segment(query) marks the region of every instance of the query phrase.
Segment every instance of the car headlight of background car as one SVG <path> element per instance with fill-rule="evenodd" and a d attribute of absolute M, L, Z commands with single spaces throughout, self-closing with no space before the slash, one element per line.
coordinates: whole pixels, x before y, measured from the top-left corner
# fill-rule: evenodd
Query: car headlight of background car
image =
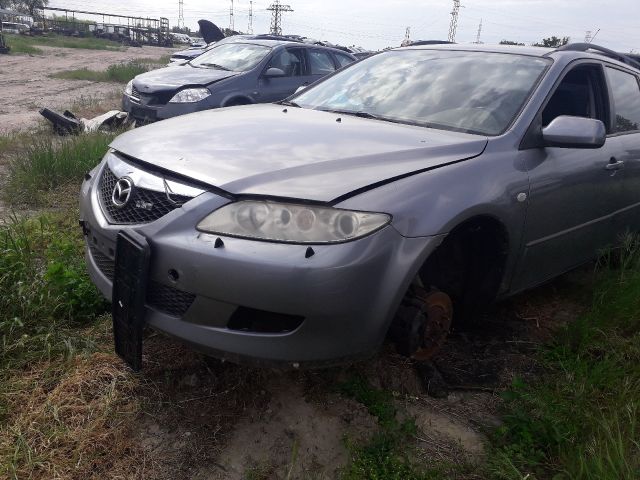
<path fill-rule="evenodd" d="M 132 80 L 128 82 L 125 88 L 124 93 L 129 96 L 131 96 L 133 92 L 133 80 Z"/>
<path fill-rule="evenodd" d="M 206 88 L 188 88 L 180 91 L 170 99 L 169 103 L 192 103 L 200 101 L 210 96 L 210 91 Z"/>
<path fill-rule="evenodd" d="M 388 224 L 392 217 L 382 213 L 360 212 L 324 207 L 263 201 L 241 201 L 224 206 L 205 217 L 196 228 L 202 232 L 254 239 L 290 243 L 331 243 L 342 242 L 363 237 L 376 231 Z"/>

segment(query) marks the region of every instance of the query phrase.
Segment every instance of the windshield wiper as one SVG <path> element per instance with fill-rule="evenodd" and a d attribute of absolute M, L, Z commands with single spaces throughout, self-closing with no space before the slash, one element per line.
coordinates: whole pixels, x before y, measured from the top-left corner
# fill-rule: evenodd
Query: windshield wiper
<path fill-rule="evenodd" d="M 288 100 L 284 100 L 280 102 L 277 102 L 281 105 L 287 106 L 291 106 L 297 108 L 302 108 L 300 105 L 293 101 Z"/>
<path fill-rule="evenodd" d="M 228 68 L 214 63 L 203 63 L 199 65 L 208 67 L 212 67 L 218 69 L 226 71 L 230 71 L 232 70 Z"/>
<path fill-rule="evenodd" d="M 394 123 L 398 123 L 405 124 L 409 122 L 379 115 L 364 111 L 357 111 L 334 109 L 319 109 L 319 110 L 331 113 L 354 116 L 362 118 L 378 120 Z"/>

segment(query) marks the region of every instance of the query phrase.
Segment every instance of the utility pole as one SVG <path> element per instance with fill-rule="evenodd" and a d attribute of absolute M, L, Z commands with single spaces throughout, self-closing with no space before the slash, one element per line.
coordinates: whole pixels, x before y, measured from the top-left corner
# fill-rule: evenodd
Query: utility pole
<path fill-rule="evenodd" d="M 457 28 L 457 24 L 460 6 L 460 0 L 453 0 L 453 9 L 451 13 L 451 20 L 448 37 L 448 41 L 455 42 L 456 32 Z"/>
<path fill-rule="evenodd" d="M 592 31 L 586 31 L 585 37 L 584 41 L 586 42 L 584 43 L 591 43 L 592 39 Z"/>
<path fill-rule="evenodd" d="M 402 46 L 407 46 L 411 44 L 410 35 L 411 28 L 409 27 L 406 28 L 405 37 L 401 45 Z"/>
<path fill-rule="evenodd" d="M 235 30 L 234 25 L 234 0 L 231 0 L 230 9 L 230 21 L 229 28 L 232 32 Z"/>
<path fill-rule="evenodd" d="M 250 1 L 249 17 L 248 24 L 247 33 L 249 34 L 253 34 L 253 1 Z"/>
<path fill-rule="evenodd" d="M 280 3 L 280 0 L 274 0 L 274 3 L 270 5 L 267 9 L 268 11 L 272 11 L 272 19 L 271 24 L 270 33 L 274 35 L 282 35 L 282 30 L 281 23 L 282 13 L 287 12 L 293 12 L 293 9 L 288 5 L 284 5 Z"/>
<path fill-rule="evenodd" d="M 184 0 L 179 0 L 179 10 L 178 25 L 179 29 L 184 29 Z"/>
<path fill-rule="evenodd" d="M 479 44 L 484 43 L 479 39 L 481 38 L 482 28 L 482 20 L 481 18 L 477 33 L 475 44 Z"/>

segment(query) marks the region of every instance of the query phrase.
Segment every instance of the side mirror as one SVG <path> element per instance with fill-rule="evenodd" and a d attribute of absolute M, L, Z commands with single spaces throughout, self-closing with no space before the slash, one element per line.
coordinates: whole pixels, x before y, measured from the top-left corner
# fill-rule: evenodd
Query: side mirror
<path fill-rule="evenodd" d="M 282 77 L 286 76 L 285 72 L 282 69 L 274 67 L 270 67 L 265 73 L 264 76 L 268 78 Z"/>
<path fill-rule="evenodd" d="M 572 148 L 585 149 L 596 149 L 600 148 L 605 144 L 606 138 L 606 128 L 602 121 L 583 117 L 563 116 L 559 116 L 552 121 L 549 125 L 542 130 L 543 144 L 544 147 Z"/>

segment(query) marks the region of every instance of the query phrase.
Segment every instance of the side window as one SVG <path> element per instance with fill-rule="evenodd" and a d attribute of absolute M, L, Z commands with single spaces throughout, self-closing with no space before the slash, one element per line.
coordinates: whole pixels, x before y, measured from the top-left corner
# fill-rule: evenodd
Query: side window
<path fill-rule="evenodd" d="M 542 123 L 545 127 L 558 116 L 572 116 L 598 119 L 606 123 L 606 117 L 603 96 L 603 85 L 600 67 L 590 66 L 580 66 L 568 72 L 556 89 L 542 113 Z"/>
<path fill-rule="evenodd" d="M 606 70 L 609 83 L 611 88 L 615 113 L 615 119 L 614 132 L 621 132 L 636 131 L 640 130 L 640 88 L 637 78 L 633 75 L 607 66 Z"/>
<path fill-rule="evenodd" d="M 286 76 L 291 77 L 304 75 L 303 50 L 301 49 L 283 49 L 274 55 L 266 68 L 278 68 L 284 71 Z"/>
<path fill-rule="evenodd" d="M 337 53 L 336 52 L 335 56 L 340 66 L 340 68 L 344 67 L 354 62 L 354 60 L 347 56 Z"/>
<path fill-rule="evenodd" d="M 327 52 L 319 50 L 309 50 L 309 57 L 310 61 L 311 75 L 326 75 L 331 73 L 335 71 L 335 67 L 332 59 L 330 54 Z"/>

